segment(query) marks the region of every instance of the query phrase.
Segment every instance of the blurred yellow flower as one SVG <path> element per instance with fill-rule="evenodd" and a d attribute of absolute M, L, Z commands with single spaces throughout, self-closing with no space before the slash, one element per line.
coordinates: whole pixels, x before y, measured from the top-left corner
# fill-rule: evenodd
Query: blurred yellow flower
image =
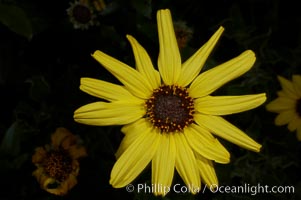
<path fill-rule="evenodd" d="M 278 98 L 277 98 L 266 105 L 266 108 L 268 111 L 278 113 L 277 117 L 275 119 L 275 125 L 280 126 L 288 124 L 287 128 L 291 131 L 297 131 L 297 138 L 301 141 L 301 75 L 292 75 L 292 81 L 285 79 L 284 77 L 278 76 L 278 79 L 281 85 L 282 90 L 278 92 Z"/>
<path fill-rule="evenodd" d="M 187 26 L 185 21 L 177 21 L 173 23 L 176 37 L 178 44 L 178 46 L 180 50 L 186 47 L 193 34 L 193 29 Z"/>
<path fill-rule="evenodd" d="M 201 181 L 209 185 L 218 183 L 212 161 L 219 163 L 228 163 L 231 155 L 212 134 L 234 143 L 242 147 L 256 152 L 260 151 L 261 146 L 243 132 L 225 120 L 221 116 L 245 111 L 260 106 L 266 99 L 265 93 L 260 94 L 239 96 L 211 96 L 210 94 L 226 83 L 238 77 L 248 71 L 256 60 L 254 53 L 248 50 L 233 59 L 203 73 L 199 74 L 206 60 L 216 44 L 224 29 L 220 27 L 212 37 L 193 55 L 182 64 L 171 15 L 169 9 L 157 11 L 159 45 L 158 70 L 155 69 L 147 52 L 132 36 L 126 35 L 132 47 L 136 63 L 136 70 L 122 62 L 100 51 L 95 51 L 92 56 L 119 80 L 124 85 L 119 85 L 90 78 L 82 78 L 80 88 L 84 92 L 105 100 L 89 104 L 81 107 L 75 111 L 74 116 L 75 121 L 89 125 L 105 126 L 110 125 L 124 125 L 121 130 L 125 135 L 116 154 L 117 160 L 111 172 L 110 182 L 114 188 L 124 187 L 135 179 L 151 162 L 152 172 L 152 186 L 167 188 L 171 186 L 175 168 L 189 189 L 190 193 L 197 193 L 200 189 Z M 166 195 L 166 190 L 155 190 L 154 195 Z"/>
<path fill-rule="evenodd" d="M 38 168 L 33 172 L 33 176 L 35 176 L 41 187 L 43 189 L 50 193 L 57 195 L 65 195 L 72 188 L 77 184 L 77 178 L 80 169 L 78 159 L 87 155 L 85 148 L 78 143 L 80 139 L 64 128 L 61 127 L 56 129 L 55 133 L 51 137 L 51 144 L 36 148 L 33 156 L 32 157 L 32 162 Z"/>

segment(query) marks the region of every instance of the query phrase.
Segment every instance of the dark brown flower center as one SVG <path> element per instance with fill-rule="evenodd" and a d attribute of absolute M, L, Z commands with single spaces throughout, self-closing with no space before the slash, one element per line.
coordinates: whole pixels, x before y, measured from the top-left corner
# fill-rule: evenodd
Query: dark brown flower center
<path fill-rule="evenodd" d="M 296 103 L 296 111 L 301 118 L 301 99 L 298 99 Z"/>
<path fill-rule="evenodd" d="M 90 9 L 86 6 L 82 5 L 78 4 L 80 5 L 75 5 L 75 6 L 72 11 L 73 15 L 74 18 L 77 22 L 82 23 L 84 24 L 89 22 L 90 21 L 92 17 L 92 13 Z"/>
<path fill-rule="evenodd" d="M 182 131 L 186 127 L 193 122 L 194 105 L 193 100 L 189 95 L 187 89 L 174 85 L 169 86 L 163 85 L 154 91 L 151 97 L 146 102 L 147 112 L 147 116 L 154 126 L 159 129 L 163 132 L 171 132 Z"/>
<path fill-rule="evenodd" d="M 67 151 L 63 149 L 59 149 L 57 150 L 53 150 L 49 152 L 48 151 L 47 157 L 44 162 L 43 165 L 45 171 L 50 177 L 54 178 L 60 182 L 63 182 L 69 175 L 72 171 L 72 159 Z"/>

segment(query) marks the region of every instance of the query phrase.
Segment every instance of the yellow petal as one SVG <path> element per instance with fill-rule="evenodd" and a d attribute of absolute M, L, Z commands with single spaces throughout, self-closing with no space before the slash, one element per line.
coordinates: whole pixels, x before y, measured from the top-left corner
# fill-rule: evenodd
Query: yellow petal
<path fill-rule="evenodd" d="M 118 159 L 114 165 L 111 174 L 110 184 L 116 188 L 120 188 L 125 186 L 132 182 L 145 168 L 149 164 L 153 157 L 157 149 L 159 143 L 160 137 L 155 133 L 149 130 L 144 130 L 139 136 L 124 152 Z"/>
<path fill-rule="evenodd" d="M 65 129 L 67 128 L 60 127 L 58 128 L 57 128 L 55 132 L 51 135 L 51 142 L 53 146 L 57 147 L 61 146 L 62 142 L 67 138 L 73 135 L 72 134 L 69 130 Z"/>
<path fill-rule="evenodd" d="M 186 185 L 190 188 L 193 194 L 198 193 L 196 192 L 200 190 L 200 176 L 196 161 L 195 155 L 187 142 L 185 136 L 181 133 L 175 133 L 173 134 L 175 141 L 177 150 L 176 161 L 176 163 L 175 161 L 177 171 L 183 180 Z"/>
<path fill-rule="evenodd" d="M 216 44 L 222 34 L 225 28 L 221 27 L 220 27 L 208 41 L 208 42 L 203 45 L 197 52 L 186 61 L 182 64 L 182 67 L 181 74 L 177 83 L 181 86 L 186 86 L 191 83 L 194 78 L 199 74 L 204 65 L 206 61 Z"/>
<path fill-rule="evenodd" d="M 197 163 L 200 173 L 202 179 L 202 183 L 203 182 L 206 184 L 207 188 L 213 187 L 218 185 L 218 181 L 212 161 L 205 158 L 200 155 L 196 155 L 196 159 Z"/>
<path fill-rule="evenodd" d="M 79 123 L 90 125 L 100 126 L 115 125 L 122 125 L 130 123 L 135 121 L 140 118 L 145 114 L 145 109 L 142 103 L 117 102 L 108 103 L 102 102 L 94 102 L 96 103 L 91 103 L 81 107 L 75 111 L 74 116 L 74 120 Z"/>
<path fill-rule="evenodd" d="M 125 135 L 120 144 L 116 153 L 115 154 L 115 155 L 118 159 L 124 151 L 135 141 L 142 132 L 141 130 L 145 130 L 150 131 L 150 130 L 152 127 L 148 120 L 144 118 L 141 118 L 134 122 L 123 126 L 121 130 Z"/>
<path fill-rule="evenodd" d="M 225 120 L 221 117 L 217 116 L 206 115 L 200 114 L 195 114 L 194 118 L 197 123 L 201 126 L 205 127 L 211 132 L 216 135 L 237 145 L 242 147 L 253 151 L 258 152 L 260 151 L 261 145 L 256 142 L 251 138 L 248 136 L 243 132 L 233 125 Z"/>
<path fill-rule="evenodd" d="M 122 83 L 123 83 L 128 90 L 135 96 L 139 97 L 140 98 L 147 99 L 152 93 L 152 88 L 150 84 L 147 80 L 144 79 L 144 76 L 134 69 L 129 66 L 110 56 L 100 51 L 95 51 L 93 55 L 92 56 L 101 64 L 111 73 Z"/>
<path fill-rule="evenodd" d="M 136 99 L 138 98 L 134 96 L 127 90 L 122 86 L 111 83 L 104 81 L 91 78 L 81 78 L 81 82 L 80 89 L 85 92 L 93 96 L 110 101 L 127 100 Z"/>
<path fill-rule="evenodd" d="M 72 159 L 76 159 L 87 156 L 87 152 L 85 148 L 83 146 L 73 145 L 69 147 L 68 151 Z"/>
<path fill-rule="evenodd" d="M 161 134 L 160 137 L 160 142 L 157 150 L 152 161 L 152 184 L 164 188 L 161 190 L 155 190 L 154 194 L 156 195 L 160 195 L 165 196 L 168 192 L 167 188 L 170 188 L 173 179 L 174 173 L 175 164 L 176 150 L 175 142 L 173 136 L 169 134 Z"/>
<path fill-rule="evenodd" d="M 152 62 L 148 54 L 144 48 L 138 43 L 136 39 L 129 35 L 127 35 L 127 39 L 128 39 L 132 47 L 136 63 L 136 67 L 139 72 L 144 76 L 151 85 L 153 90 L 159 87 L 160 85 L 160 75 L 158 71 L 154 69 Z"/>
<path fill-rule="evenodd" d="M 249 70 L 252 66 L 256 60 L 255 55 L 251 50 L 248 50 L 236 57 L 226 62 L 199 75 L 192 83 L 189 89 L 190 96 L 194 98 L 205 96 L 210 94 L 223 85 L 228 82 L 240 76 Z"/>
<path fill-rule="evenodd" d="M 288 111 L 284 111 L 279 114 L 275 119 L 275 125 L 280 126 L 287 124 L 295 118 L 297 114 L 296 113 L 294 110 L 286 110 Z"/>
<path fill-rule="evenodd" d="M 278 98 L 277 98 L 266 105 L 266 109 L 271 112 L 276 112 L 278 113 L 287 110 L 295 110 L 296 102 L 297 101 L 289 98 L 280 97 Z"/>
<path fill-rule="evenodd" d="M 281 76 L 279 76 L 277 77 L 280 83 L 282 88 L 283 88 L 283 90 L 288 96 L 289 97 L 293 98 L 294 99 L 298 99 L 299 97 L 297 96 L 295 88 L 292 82 L 286 79 Z"/>
<path fill-rule="evenodd" d="M 49 178 L 45 180 L 43 187 L 43 189 L 52 194 L 58 195 L 61 196 L 66 195 L 68 192 L 68 188 L 64 187 L 61 187 L 61 184 L 58 184 L 57 181 L 52 178 Z M 59 185 L 55 188 L 49 188 L 49 185 L 54 185 L 52 184 L 57 184 Z"/>
<path fill-rule="evenodd" d="M 172 17 L 170 11 L 167 9 L 163 10 L 159 10 L 157 13 L 158 37 L 159 35 L 159 47 L 158 68 L 162 78 L 163 82 L 167 85 L 171 85 L 176 83 L 180 75 L 181 71 L 181 58 L 176 38 L 173 26 Z"/>
<path fill-rule="evenodd" d="M 43 162 L 47 155 L 47 154 L 46 150 L 42 147 L 37 147 L 35 150 L 35 152 L 33 156 L 32 157 L 32 163 L 34 164 L 38 164 L 42 162 Z"/>
<path fill-rule="evenodd" d="M 293 83 L 294 87 L 295 90 L 298 97 L 299 98 L 301 98 L 301 76 L 299 75 L 293 75 L 292 78 Z"/>
<path fill-rule="evenodd" d="M 45 168 L 41 166 L 39 167 L 35 170 L 33 171 L 32 175 L 36 178 L 40 185 L 43 185 L 44 179 L 47 178 L 48 178 L 45 174 L 44 169 Z"/>
<path fill-rule="evenodd" d="M 69 136 L 64 138 L 64 141 L 63 139 L 60 146 L 64 149 L 67 150 L 72 146 L 76 146 L 77 145 L 78 137 L 76 137 L 76 136 L 72 134 L 73 135 L 69 135 Z"/>
<path fill-rule="evenodd" d="M 74 187 L 77 183 L 77 180 L 75 176 L 71 175 L 69 175 L 68 179 L 64 181 L 56 188 L 49 188 L 48 185 L 53 183 L 51 179 L 49 179 L 49 182 L 44 186 L 46 191 L 53 194 L 62 196 L 67 194 L 70 189 Z"/>
<path fill-rule="evenodd" d="M 197 153 L 207 158 L 207 159 L 214 160 L 219 163 L 229 163 L 230 159 L 230 155 L 228 151 L 223 147 L 217 139 L 213 137 L 211 133 L 207 130 L 195 124 L 191 124 L 190 126 L 184 129 L 184 134 L 191 148 Z"/>
<path fill-rule="evenodd" d="M 152 128 L 153 128 L 152 124 L 150 123 L 148 119 L 144 118 L 142 118 L 132 123 L 126 125 L 122 127 L 121 131 L 126 135 L 131 134 L 133 134 L 133 132 L 137 133 L 141 133 L 141 130 Z"/>
<path fill-rule="evenodd" d="M 282 90 L 280 91 L 278 91 L 277 94 L 279 97 L 288 98 L 289 98 L 287 94 Z"/>
<path fill-rule="evenodd" d="M 195 108 L 198 112 L 206 114 L 215 115 L 225 115 L 242 112 L 248 110 L 258 107 L 260 105 L 265 102 L 266 98 L 265 92 L 261 94 L 252 95 L 232 96 L 207 96 L 199 98 L 195 100 Z"/>
<path fill-rule="evenodd" d="M 301 118 L 297 115 L 296 114 L 295 118 L 290 121 L 288 125 L 288 129 L 291 131 L 295 131 L 297 128 L 301 126 Z"/>

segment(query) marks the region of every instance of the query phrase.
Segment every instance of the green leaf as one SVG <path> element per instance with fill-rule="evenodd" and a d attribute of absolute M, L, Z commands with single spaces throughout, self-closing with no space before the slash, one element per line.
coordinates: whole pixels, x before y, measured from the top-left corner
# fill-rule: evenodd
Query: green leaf
<path fill-rule="evenodd" d="M 0 4 L 0 22 L 6 26 L 12 31 L 20 35 L 25 37 L 29 40 L 31 39 L 33 34 L 32 27 L 31 23 L 23 9 L 19 7 L 12 5 L 8 5 Z"/>
<path fill-rule="evenodd" d="M 20 151 L 20 145 L 22 132 L 22 125 L 17 121 L 15 121 L 9 128 L 6 132 L 3 138 L 2 142 L 0 146 L 0 150 L 4 153 L 9 155 L 16 156 Z"/>

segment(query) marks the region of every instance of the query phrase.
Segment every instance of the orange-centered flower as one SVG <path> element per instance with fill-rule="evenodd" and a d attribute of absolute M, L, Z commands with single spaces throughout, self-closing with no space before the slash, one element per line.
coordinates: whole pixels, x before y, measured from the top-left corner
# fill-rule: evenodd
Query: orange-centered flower
<path fill-rule="evenodd" d="M 79 171 L 79 164 L 78 159 L 82 157 L 86 156 L 86 152 L 85 148 L 78 143 L 78 138 L 74 135 L 64 128 L 57 128 L 56 132 L 52 135 L 51 140 L 51 144 L 44 147 L 40 147 L 36 148 L 35 153 L 32 157 L 32 161 L 38 168 L 32 173 L 36 178 L 40 184 L 42 189 L 43 189 L 50 193 L 57 195 L 65 195 L 72 188 L 77 184 L 77 178 Z"/>
<path fill-rule="evenodd" d="M 262 104 L 266 99 L 265 93 L 260 94 L 237 96 L 211 96 L 210 94 L 226 83 L 238 77 L 248 71 L 255 62 L 255 55 L 250 49 L 230 60 L 200 74 L 206 60 L 223 32 L 224 28 L 220 27 L 208 41 L 193 55 L 189 59 L 182 63 L 174 30 L 170 11 L 166 9 L 157 11 L 158 32 L 160 48 L 158 60 L 158 70 L 154 67 L 146 50 L 131 36 L 126 35 L 133 49 L 136 65 L 135 69 L 100 51 L 96 51 L 92 56 L 119 80 L 124 85 L 119 85 L 100 80 L 89 78 L 82 78 L 80 89 L 87 93 L 105 100 L 89 104 L 81 107 L 74 112 L 74 120 L 84 124 L 101 126 L 114 125 L 124 125 L 121 130 L 125 135 L 116 154 L 117 160 L 111 172 L 110 184 L 117 188 L 123 187 L 130 183 L 151 163 L 152 171 L 152 184 L 158 187 L 171 187 L 175 168 L 192 193 L 198 193 L 202 181 L 209 185 L 218 183 L 212 161 L 219 163 L 228 163 L 230 158 L 229 153 L 218 140 L 215 136 L 220 137 L 242 147 L 256 152 L 260 151 L 261 146 L 243 132 L 220 116 L 241 112 L 252 109 Z M 155 190 L 154 195 L 166 195 L 165 190 Z"/>

